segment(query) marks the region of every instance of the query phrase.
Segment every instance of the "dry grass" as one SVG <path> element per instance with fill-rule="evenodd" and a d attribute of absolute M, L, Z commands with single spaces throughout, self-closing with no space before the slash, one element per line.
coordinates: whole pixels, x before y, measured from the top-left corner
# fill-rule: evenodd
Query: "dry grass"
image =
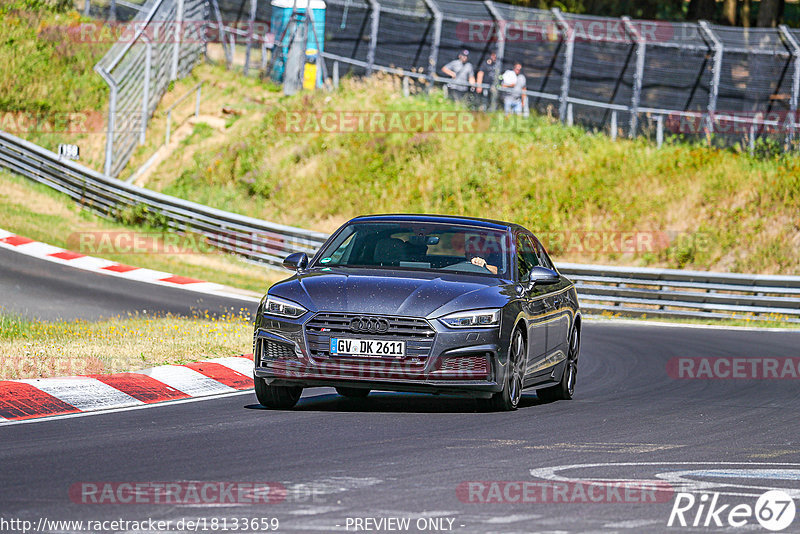
<path fill-rule="evenodd" d="M 166 364 L 181 364 L 207 358 L 230 356 L 250 352 L 252 344 L 252 323 L 246 315 L 232 314 L 217 319 L 205 314 L 190 319 L 171 316 L 155 317 L 136 316 L 115 318 L 94 322 L 81 320 L 58 322 L 31 321 L 10 316 L 0 316 L 0 379 L 37 378 L 92 374 L 104 374 L 131 371 Z"/>

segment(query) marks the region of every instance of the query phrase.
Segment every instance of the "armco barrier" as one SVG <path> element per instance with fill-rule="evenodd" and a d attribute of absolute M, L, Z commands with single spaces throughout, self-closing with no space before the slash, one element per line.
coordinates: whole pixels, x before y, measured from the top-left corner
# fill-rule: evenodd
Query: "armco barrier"
<path fill-rule="evenodd" d="M 273 266 L 278 266 L 287 254 L 300 251 L 312 254 L 328 239 L 326 234 L 275 224 L 209 207 L 137 187 L 103 175 L 73 162 L 59 159 L 56 154 L 4 132 L 0 132 L 0 166 L 64 193 L 86 208 L 107 217 L 117 216 L 126 210 L 138 207 L 158 216 L 174 231 L 200 234 L 218 248 Z M 663 269 L 600 266 L 560 263 L 560 271 L 575 281 L 583 309 L 588 313 L 608 313 L 616 315 L 711 319 L 742 318 L 800 323 L 800 277 L 707 272 Z"/>
<path fill-rule="evenodd" d="M 64 193 L 86 208 L 106 217 L 114 217 L 130 209 L 146 209 L 148 213 L 156 215 L 175 231 L 203 235 L 210 244 L 222 250 L 279 267 L 284 256 L 297 251 L 312 253 L 328 238 L 325 234 L 267 222 L 253 218 L 220 210 L 124 183 L 67 160 L 62 160 L 54 153 L 4 132 L 0 132 L 0 166 Z"/>

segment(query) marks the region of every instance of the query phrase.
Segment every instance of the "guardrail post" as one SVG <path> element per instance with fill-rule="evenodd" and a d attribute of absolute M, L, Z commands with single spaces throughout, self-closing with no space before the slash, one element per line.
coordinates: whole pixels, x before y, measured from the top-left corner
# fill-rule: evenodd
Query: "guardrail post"
<path fill-rule="evenodd" d="M 144 145 L 146 138 L 147 120 L 149 116 L 149 92 L 151 80 L 152 43 L 150 38 L 143 33 L 142 38 L 145 43 L 145 71 L 142 101 L 142 106 L 140 122 L 140 136 L 139 143 Z"/>
<path fill-rule="evenodd" d="M 434 81 L 436 73 L 436 66 L 438 62 L 438 57 L 441 38 L 442 18 L 442 12 L 438 7 L 434 0 L 424 0 L 426 5 L 433 15 L 434 21 L 434 31 L 428 63 L 428 75 L 430 82 L 429 91 L 434 85 Z"/>
<path fill-rule="evenodd" d="M 714 54 L 712 73 L 712 78 L 707 109 L 708 113 L 706 129 L 708 133 L 713 133 L 714 125 L 714 117 L 716 110 L 724 49 L 723 43 L 718 38 L 711 28 L 707 21 L 702 20 L 698 22 L 701 29 L 711 43 L 711 49 Z"/>
<path fill-rule="evenodd" d="M 199 117 L 199 111 L 200 107 L 201 95 L 202 83 L 198 85 L 196 98 L 195 107 L 195 118 Z"/>
<path fill-rule="evenodd" d="M 610 133 L 612 141 L 616 141 L 618 132 L 617 111 L 613 110 L 611 114 L 611 131 Z"/>
<path fill-rule="evenodd" d="M 246 77 L 249 72 L 250 59 L 253 40 L 254 25 L 255 21 L 257 4 L 256 3 L 257 0 L 250 0 L 250 10 L 248 24 L 248 30 L 245 57 L 245 61 L 243 69 L 243 73 Z M 307 11 L 311 11 L 310 4 Z"/>
<path fill-rule="evenodd" d="M 791 142 L 794 137 L 794 126 L 797 122 L 795 115 L 796 115 L 798 104 L 798 95 L 800 92 L 800 44 L 790 32 L 786 25 L 780 25 L 779 30 L 786 43 L 789 50 L 792 56 L 793 64 L 792 89 L 790 100 L 790 111 L 792 122 L 792 126 L 789 132 L 789 141 Z"/>
<path fill-rule="evenodd" d="M 339 63 L 338 61 L 334 61 L 332 71 L 332 80 L 334 89 L 338 89 L 339 87 Z"/>
<path fill-rule="evenodd" d="M 495 86 L 490 89 L 490 111 L 497 109 L 498 94 L 497 89 L 497 82 L 500 78 L 501 74 L 501 66 L 504 59 L 507 31 L 507 23 L 500 14 L 491 0 L 484 0 L 485 6 L 494 20 L 495 28 L 495 34 L 497 38 L 497 50 L 496 48 L 497 60 L 494 66 L 494 74 Z"/>
<path fill-rule="evenodd" d="M 367 76 L 372 74 L 378 37 L 378 33 L 380 18 L 380 3 L 376 0 L 369 0 L 371 8 L 371 15 L 370 38 L 366 61 L 367 64 L 366 71 Z"/>
<path fill-rule="evenodd" d="M 638 114 L 644 71 L 646 48 L 646 40 L 632 24 L 630 17 L 623 16 L 622 20 L 624 28 L 631 38 L 636 44 L 636 65 L 634 75 L 634 81 L 632 91 L 630 116 L 629 131 L 629 137 L 633 138 L 637 135 L 638 119 Z"/>
<path fill-rule="evenodd" d="M 173 52 L 171 70 L 171 80 L 177 80 L 178 76 L 178 69 L 180 50 L 183 38 L 184 0 L 177 0 L 175 28 Z"/>
<path fill-rule="evenodd" d="M 574 122 L 573 108 L 573 104 L 569 103 L 567 106 L 566 123 L 567 126 L 573 126 Z"/>
<path fill-rule="evenodd" d="M 167 114 L 166 126 L 165 141 L 165 146 L 169 145 L 171 130 L 172 112 L 170 109 Z"/>
<path fill-rule="evenodd" d="M 566 122 L 566 117 L 570 86 L 570 81 L 574 51 L 575 33 L 570 27 L 560 10 L 552 7 L 551 11 L 555 19 L 557 25 L 562 33 L 562 38 L 566 39 L 566 46 L 562 78 L 561 90 L 559 98 L 559 115 L 562 122 Z"/>
<path fill-rule="evenodd" d="M 657 141 L 657 147 L 660 148 L 662 147 L 664 138 L 664 119 L 663 115 L 659 115 L 656 117 L 657 127 L 656 137 Z"/>
<path fill-rule="evenodd" d="M 404 97 L 409 97 L 410 95 L 409 78 L 408 76 L 404 76 L 402 80 L 402 88 Z"/>

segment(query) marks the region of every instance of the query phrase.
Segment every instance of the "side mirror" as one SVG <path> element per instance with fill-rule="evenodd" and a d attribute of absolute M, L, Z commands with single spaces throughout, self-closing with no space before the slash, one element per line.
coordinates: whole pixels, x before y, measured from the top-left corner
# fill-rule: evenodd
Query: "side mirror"
<path fill-rule="evenodd" d="M 291 254 L 284 259 L 283 264 L 284 267 L 290 270 L 297 271 L 302 270 L 306 268 L 308 264 L 308 256 L 302 252 L 301 252 Z"/>
<path fill-rule="evenodd" d="M 541 266 L 535 266 L 526 277 L 526 281 L 529 287 L 532 287 L 537 284 L 542 285 L 551 285 L 559 282 L 560 278 L 559 274 L 555 271 Z"/>

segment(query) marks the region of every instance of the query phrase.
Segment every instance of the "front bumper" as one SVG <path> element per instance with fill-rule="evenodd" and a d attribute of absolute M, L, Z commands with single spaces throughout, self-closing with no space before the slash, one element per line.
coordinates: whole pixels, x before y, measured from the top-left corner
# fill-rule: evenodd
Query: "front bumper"
<path fill-rule="evenodd" d="M 361 357 L 337 357 L 318 349 L 325 344 L 319 331 L 309 332 L 306 327 L 316 316 L 310 313 L 296 321 L 263 316 L 258 323 L 254 335 L 254 375 L 274 385 L 298 385 L 304 387 L 337 386 L 356 387 L 393 391 L 464 395 L 478 397 L 488 397 L 502 389 L 502 381 L 497 379 L 502 372 L 498 355 L 503 353 L 499 329 L 451 329 L 434 320 L 426 321 L 430 326 L 430 343 L 425 344 L 429 349 L 424 353 L 417 351 L 403 358 Z M 403 339 L 400 334 L 391 339 Z"/>

